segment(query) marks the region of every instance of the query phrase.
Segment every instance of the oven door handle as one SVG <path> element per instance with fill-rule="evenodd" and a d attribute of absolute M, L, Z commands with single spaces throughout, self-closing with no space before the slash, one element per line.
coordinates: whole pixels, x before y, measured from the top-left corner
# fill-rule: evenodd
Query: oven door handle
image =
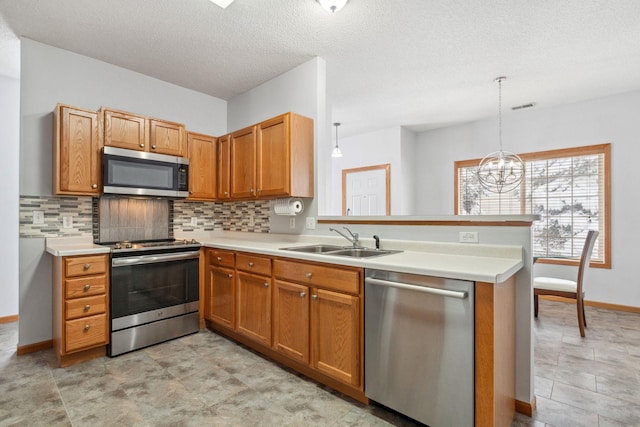
<path fill-rule="evenodd" d="M 199 258 L 199 252 L 193 251 L 195 252 L 189 252 L 172 254 L 143 255 L 139 256 L 118 258 L 112 259 L 112 267 L 117 267 L 137 265 L 157 263 Z"/>

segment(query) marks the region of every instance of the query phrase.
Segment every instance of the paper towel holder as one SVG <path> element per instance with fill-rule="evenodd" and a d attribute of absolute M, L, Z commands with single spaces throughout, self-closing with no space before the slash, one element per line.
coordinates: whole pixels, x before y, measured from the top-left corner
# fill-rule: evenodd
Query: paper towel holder
<path fill-rule="evenodd" d="M 276 215 L 293 216 L 298 215 L 302 213 L 304 209 L 304 203 L 302 199 L 290 197 L 291 198 L 285 198 L 275 199 L 271 200 L 271 207 L 273 211 Z"/>

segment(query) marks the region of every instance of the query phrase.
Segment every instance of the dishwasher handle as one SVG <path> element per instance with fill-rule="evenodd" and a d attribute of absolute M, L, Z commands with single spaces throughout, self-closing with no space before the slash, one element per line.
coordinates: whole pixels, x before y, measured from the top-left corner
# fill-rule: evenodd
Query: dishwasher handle
<path fill-rule="evenodd" d="M 369 277 L 365 279 L 365 283 L 373 285 L 398 288 L 432 294 L 460 299 L 465 299 L 469 294 L 465 291 L 454 291 L 437 288 L 413 285 L 404 283 L 379 279 Z"/>

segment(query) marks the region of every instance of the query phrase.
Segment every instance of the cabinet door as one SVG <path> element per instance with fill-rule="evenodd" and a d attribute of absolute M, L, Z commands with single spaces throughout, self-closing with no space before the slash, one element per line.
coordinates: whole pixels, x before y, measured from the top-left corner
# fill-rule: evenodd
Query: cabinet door
<path fill-rule="evenodd" d="M 290 157 L 291 151 L 290 147 L 289 118 L 287 114 L 261 123 L 258 127 L 257 134 L 257 195 L 261 197 L 266 196 L 286 196 L 291 194 L 290 183 L 291 172 L 290 169 Z"/>
<path fill-rule="evenodd" d="M 54 115 L 54 180 L 54 194 L 99 195 L 101 191 L 101 161 L 100 150 L 102 146 L 99 118 L 97 112 L 87 111 L 70 107 L 59 105 Z"/>
<path fill-rule="evenodd" d="M 219 324 L 231 329 L 235 329 L 235 286 L 234 271 L 230 269 L 214 267 L 209 267 L 209 293 L 209 302 L 208 319 Z"/>
<path fill-rule="evenodd" d="M 271 278 L 242 272 L 237 272 L 237 331 L 242 334 L 251 338 L 267 346 L 271 346 Z"/>
<path fill-rule="evenodd" d="M 275 280 L 274 295 L 274 318 L 273 349 L 301 362 L 309 364 L 310 360 L 309 331 L 309 287 L 284 281 Z"/>
<path fill-rule="evenodd" d="M 313 367 L 323 373 L 347 384 L 354 386 L 360 386 L 360 365 L 359 342 L 360 338 L 359 321 L 359 297 L 320 289 L 313 289 L 311 323 Z"/>
<path fill-rule="evenodd" d="M 230 135 L 226 135 L 218 139 L 218 157 L 217 164 L 218 168 L 217 191 L 217 200 L 225 200 L 230 198 Z"/>
<path fill-rule="evenodd" d="M 185 125 L 152 119 L 149 119 L 150 131 L 150 144 L 149 151 L 161 154 L 183 157 L 187 156 L 185 140 Z"/>
<path fill-rule="evenodd" d="M 230 146 L 231 154 L 231 175 L 230 184 L 231 190 L 230 194 L 232 199 L 236 199 L 251 198 L 255 197 L 256 149 L 256 136 L 255 127 L 250 127 L 231 134 Z"/>
<path fill-rule="evenodd" d="M 147 136 L 146 118 L 128 113 L 120 112 L 112 110 L 104 110 L 104 145 L 140 151 L 146 151 L 148 135 Z"/>
<path fill-rule="evenodd" d="M 216 138 L 210 136 L 193 133 L 188 133 L 189 181 L 189 199 L 200 200 L 215 200 L 216 196 Z"/>

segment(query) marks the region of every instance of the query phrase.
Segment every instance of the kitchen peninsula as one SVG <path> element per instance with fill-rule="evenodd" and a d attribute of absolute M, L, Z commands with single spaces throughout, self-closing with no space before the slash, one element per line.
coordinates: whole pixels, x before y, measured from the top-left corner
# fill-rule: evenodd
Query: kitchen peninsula
<path fill-rule="evenodd" d="M 382 248 L 403 251 L 395 254 L 369 258 L 355 258 L 289 251 L 282 248 L 318 244 L 344 245 L 342 238 L 330 236 L 227 232 L 175 234 L 177 238 L 195 238 L 203 244 L 201 268 L 201 318 L 209 328 L 249 346 L 269 357 L 358 400 L 367 402 L 364 385 L 364 269 L 383 270 L 472 281 L 476 284 L 475 297 L 475 377 L 476 425 L 504 425 L 512 419 L 515 408 L 515 274 L 525 266 L 522 246 L 388 240 L 382 240 Z M 303 320 L 297 317 L 287 317 L 282 307 L 305 293 L 322 305 L 323 298 L 332 303 L 330 310 L 311 310 L 310 336 L 299 353 L 297 340 L 291 338 L 291 331 L 282 330 L 282 322 L 288 319 L 295 323 Z M 338 330 L 349 343 L 344 349 L 347 362 L 332 358 L 331 341 L 324 340 L 318 325 L 327 321 L 320 316 L 334 314 L 342 319 L 348 314 L 350 329 L 335 328 L 335 322 L 330 322 L 333 334 Z M 102 250 L 87 240 L 85 251 L 79 250 L 79 240 L 69 241 L 62 239 L 47 239 L 47 251 L 57 257 L 92 253 Z M 229 306 L 214 308 L 211 281 L 221 271 L 236 278 L 229 283 Z M 228 323 L 219 322 L 221 310 L 230 315 Z M 372 247 L 373 240 L 362 239 L 364 246 Z M 331 350 L 323 354 L 323 345 Z"/>

